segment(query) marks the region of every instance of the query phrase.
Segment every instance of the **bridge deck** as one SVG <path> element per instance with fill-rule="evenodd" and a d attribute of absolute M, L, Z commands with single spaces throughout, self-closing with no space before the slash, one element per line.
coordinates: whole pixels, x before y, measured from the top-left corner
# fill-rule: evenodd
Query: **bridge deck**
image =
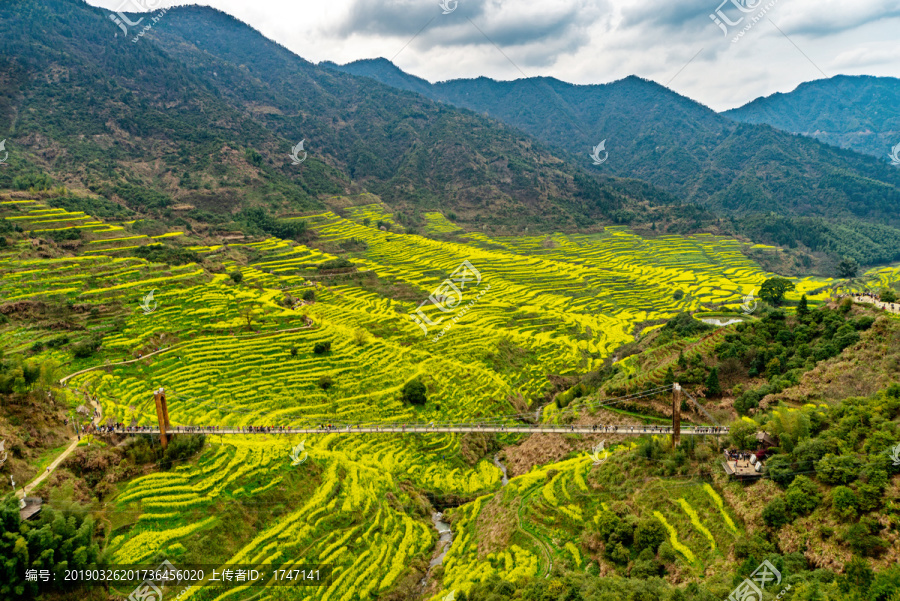
<path fill-rule="evenodd" d="M 382 425 L 346 426 L 316 428 L 305 427 L 285 428 L 273 428 L 265 430 L 231 429 L 219 429 L 204 427 L 175 427 L 168 433 L 200 433 L 222 435 L 251 435 L 264 434 L 281 435 L 304 434 L 340 434 L 401 433 L 413 434 L 489 432 L 493 433 L 556 434 L 609 434 L 626 435 L 669 434 L 673 431 L 671 427 L 652 426 L 647 427 L 629 426 L 560 426 L 556 425 L 526 426 L 477 426 Z M 681 427 L 681 435 L 694 436 L 711 436 L 728 434 L 728 427 L 698 427 Z M 109 431 L 121 434 L 159 434 L 158 427 L 149 427 L 136 431 L 129 431 L 125 429 L 117 429 Z"/>

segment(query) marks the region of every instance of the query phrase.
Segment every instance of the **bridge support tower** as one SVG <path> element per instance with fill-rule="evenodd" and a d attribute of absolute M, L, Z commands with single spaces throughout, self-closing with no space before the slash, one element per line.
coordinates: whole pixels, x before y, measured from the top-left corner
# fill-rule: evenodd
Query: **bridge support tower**
<path fill-rule="evenodd" d="M 168 439 L 168 430 L 171 430 L 164 389 L 161 388 L 154 392 L 154 397 L 159 425 L 160 439 L 163 449 L 167 449 Z"/>
<path fill-rule="evenodd" d="M 675 448 L 680 444 L 680 429 L 681 413 L 682 389 L 679 383 L 674 383 L 673 388 L 673 406 L 672 439 L 672 447 Z"/>

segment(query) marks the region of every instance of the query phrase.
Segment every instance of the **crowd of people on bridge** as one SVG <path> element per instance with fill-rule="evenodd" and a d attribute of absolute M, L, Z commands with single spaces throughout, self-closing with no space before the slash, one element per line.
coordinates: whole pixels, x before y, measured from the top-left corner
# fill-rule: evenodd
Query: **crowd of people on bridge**
<path fill-rule="evenodd" d="M 502 431 L 518 430 L 569 428 L 573 433 L 577 430 L 582 431 L 588 428 L 593 432 L 614 433 L 673 433 L 673 426 L 625 426 L 596 424 L 591 426 L 581 425 L 534 424 L 522 425 L 490 424 L 432 424 L 375 424 L 367 426 L 353 425 L 320 424 L 314 427 L 306 426 L 238 426 L 232 427 L 224 426 L 177 426 L 168 428 L 169 433 L 208 433 L 285 434 L 313 430 L 319 431 L 358 430 L 363 428 L 384 431 L 398 430 L 405 431 L 446 429 L 450 428 L 460 430 L 476 428 L 481 429 L 498 429 Z M 99 426 L 91 425 L 82 426 L 82 432 L 132 434 L 160 432 L 158 426 L 125 425 L 123 422 Z M 681 431 L 694 433 L 727 434 L 728 427 L 684 426 Z"/>

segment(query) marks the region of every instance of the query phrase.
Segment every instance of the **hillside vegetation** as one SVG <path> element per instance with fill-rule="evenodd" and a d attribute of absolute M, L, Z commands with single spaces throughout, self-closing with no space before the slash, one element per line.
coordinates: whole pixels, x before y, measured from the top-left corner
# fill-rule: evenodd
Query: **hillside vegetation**
<path fill-rule="evenodd" d="M 497 118 L 569 153 L 584 164 L 589 164 L 587 153 L 604 138 L 611 156 L 604 166 L 606 172 L 651 182 L 687 201 L 740 214 L 775 212 L 794 215 L 853 216 L 869 219 L 890 214 L 893 224 L 900 223 L 888 200 L 897 195 L 898 175 L 894 170 L 852 153 L 840 151 L 762 126 L 738 124 L 653 82 L 633 77 L 603 85 L 573 85 L 551 78 L 534 78 L 505 82 L 483 78 L 454 80 L 432 84 L 404 73 L 384 59 L 360 61 L 341 66 L 328 63 L 324 66 L 374 79 Z M 871 196 L 857 207 L 859 186 L 873 185 Z"/>
<path fill-rule="evenodd" d="M 11 85 L 6 102 L 0 105 L 0 128 L 12 157 L 0 175 L 0 186 L 39 190 L 64 185 L 82 196 L 99 196 L 145 215 L 199 227 L 228 225 L 241 210 L 258 206 L 273 214 L 321 210 L 328 196 L 371 192 L 411 214 L 434 209 L 454 210 L 463 222 L 478 228 L 486 222 L 505 227 L 583 228 L 635 217 L 635 208 L 672 201 L 666 193 L 645 184 L 605 178 L 564 161 L 521 132 L 485 118 L 362 79 L 314 66 L 233 18 L 207 7 L 174 8 L 137 44 L 116 36 L 107 12 L 74 0 L 17 0 L 0 6 L 0 76 Z M 299 165 L 292 164 L 290 150 L 303 139 L 307 158 Z"/>
<path fill-rule="evenodd" d="M 828 79 L 802 83 L 793 91 L 759 98 L 740 107 L 724 112 L 725 116 L 740 122 L 759 124 L 763 123 L 784 131 L 811 137 L 828 144 L 866 154 L 885 160 L 893 147 L 900 142 L 900 79 L 888 77 L 856 76 L 839 75 Z"/>
<path fill-rule="evenodd" d="M 104 421 L 147 426 L 156 420 L 148 390 L 165 387 L 173 424 L 235 426 L 495 420 L 535 420 L 536 409 L 568 393 L 581 374 L 603 369 L 610 354 L 638 367 L 643 362 L 624 355 L 636 336 L 678 349 L 696 350 L 703 375 L 714 350 L 756 337 L 771 351 L 768 337 L 807 327 L 811 348 L 825 347 L 863 323 L 858 311 L 813 306 L 804 320 L 773 311 L 743 330 L 710 330 L 686 314 L 705 308 L 733 310 L 769 277 L 744 255 L 738 242 L 714 236 L 642 238 L 619 226 L 593 235 L 495 237 L 461 233 L 440 213 L 429 213 L 426 227 L 444 240 L 396 232 L 400 218 L 379 203 L 285 220 L 284 227 L 309 237 L 315 245 L 265 236 L 214 246 L 191 230 L 149 236 L 133 231 L 138 222 L 109 220 L 8 196 L 0 205 L 6 232 L 0 252 L 1 346 L 32 375 L 49 366 L 72 376 L 63 386 L 26 379 L 12 381 L 13 395 L 35 395 L 45 387 L 70 409 L 92 397 L 102 406 Z M 603 586 L 656 590 L 675 599 L 686 591 L 723 592 L 767 556 L 796 581 L 808 582 L 821 557 L 781 541 L 789 523 L 769 535 L 742 499 L 755 493 L 719 477 L 717 441 L 689 440 L 673 452 L 665 439 L 612 437 L 600 467 L 583 452 L 602 440 L 601 435 L 567 441 L 552 453 L 534 452 L 534 442 L 515 435 L 448 434 L 367 436 L 331 433 L 302 438 L 271 434 L 184 440 L 168 455 L 145 443 L 113 447 L 90 439 L 34 493 L 50 496 L 56 508 L 75 502 L 104 526 L 94 534 L 104 562 L 313 561 L 336 565 L 334 584 L 315 590 L 315 598 L 479 596 L 499 578 L 523 590 L 549 573 L 554 587 L 578 589 L 584 574 L 613 576 Z M 862 530 L 832 535 L 843 560 L 822 566 L 822 592 L 841 590 L 841 569 L 875 570 L 881 583 L 891 556 L 874 539 L 860 548 L 854 537 L 891 538 L 891 505 L 856 504 Z M 436 324 L 426 334 L 409 316 L 466 259 L 478 273 L 461 292 L 470 309 L 453 322 L 429 302 L 422 311 Z M 588 419 L 627 423 L 655 417 L 631 408 L 597 418 L 583 406 L 584 395 L 560 410 L 545 406 L 540 418 L 548 423 Z M 427 516 L 436 508 L 446 508 L 456 536 L 451 550 L 420 588 L 436 538 Z M 842 282 L 795 278 L 784 302 L 824 302 Z M 492 455 L 537 457 L 504 487 Z M 888 404 L 880 435 L 841 451 L 872 454 L 897 425 Z M 870 271 L 856 286 L 879 285 L 897 279 L 895 268 Z M 736 435 L 749 436 L 777 415 L 759 411 Z M 887 496 L 896 484 L 892 470 L 872 483 Z M 213 600 L 219 593 L 209 587 L 193 589 L 188 598 Z M 802 436 L 781 451 L 791 470 Z M 294 466 L 288 451 L 302 442 L 306 459 Z M 832 423 L 823 412 L 843 410 L 816 408 L 815 424 Z M 859 497 L 871 495 L 852 481 L 842 484 Z"/>

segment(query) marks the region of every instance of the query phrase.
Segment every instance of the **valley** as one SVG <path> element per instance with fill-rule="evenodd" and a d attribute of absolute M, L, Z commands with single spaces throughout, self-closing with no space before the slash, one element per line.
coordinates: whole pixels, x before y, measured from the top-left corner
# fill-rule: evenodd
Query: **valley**
<path fill-rule="evenodd" d="M 10 0 L 0 7 L 0 474 L 8 482 L 0 506 L 0 599 L 52 601 L 469 601 L 900 600 L 900 173 L 860 137 L 862 117 L 882 144 L 892 134 L 896 79 L 835 76 L 722 113 L 641 76 L 579 86 L 550 76 L 501 81 L 480 77 L 431 83 L 384 59 L 311 62 L 226 11 L 206 6 L 165 7 L 139 38 L 129 29 L 143 17 L 73 0 Z M 806 137 L 825 122 L 840 133 Z"/>

